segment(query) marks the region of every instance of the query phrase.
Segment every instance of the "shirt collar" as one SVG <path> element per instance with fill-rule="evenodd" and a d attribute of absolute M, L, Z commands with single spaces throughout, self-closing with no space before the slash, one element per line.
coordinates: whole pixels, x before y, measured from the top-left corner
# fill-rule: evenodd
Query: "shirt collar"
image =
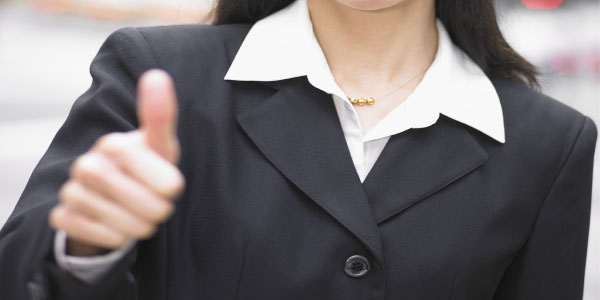
<path fill-rule="evenodd" d="M 303 76 L 307 76 L 309 82 L 318 89 L 346 100 L 345 95 L 336 83 L 331 73 L 324 55 L 314 35 L 306 0 L 297 0 L 285 8 L 255 23 L 247 34 L 224 79 L 239 81 L 275 81 Z M 430 126 L 442 114 L 474 128 L 491 137 L 501 143 L 505 143 L 505 137 L 502 108 L 496 90 L 487 76 L 465 53 L 452 42 L 441 20 L 436 20 L 439 40 L 437 53 L 433 63 L 426 72 L 422 80 L 408 98 L 404 100 L 411 111 L 411 115 L 418 115 L 424 117 L 412 120 L 411 127 L 416 128 Z M 391 118 L 381 120 L 389 122 Z"/>

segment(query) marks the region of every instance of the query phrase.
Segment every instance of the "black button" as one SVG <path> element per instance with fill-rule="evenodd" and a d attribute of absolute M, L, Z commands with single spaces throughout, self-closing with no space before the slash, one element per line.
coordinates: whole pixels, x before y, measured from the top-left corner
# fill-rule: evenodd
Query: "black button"
<path fill-rule="evenodd" d="M 42 286 L 43 286 L 43 279 L 41 275 L 42 274 L 36 273 L 35 272 L 33 280 L 28 282 L 27 284 L 27 288 L 31 300 L 41 300 L 45 299 L 45 292 Z"/>
<path fill-rule="evenodd" d="M 35 282 L 28 282 L 27 285 L 27 287 L 30 297 L 31 300 L 40 300 L 44 299 L 44 294 L 43 290 L 39 284 Z"/>
<path fill-rule="evenodd" d="M 347 259 L 345 265 L 344 270 L 347 275 L 353 277 L 361 277 L 367 274 L 370 268 L 370 265 L 368 261 L 364 256 L 358 255 L 353 255 Z"/>

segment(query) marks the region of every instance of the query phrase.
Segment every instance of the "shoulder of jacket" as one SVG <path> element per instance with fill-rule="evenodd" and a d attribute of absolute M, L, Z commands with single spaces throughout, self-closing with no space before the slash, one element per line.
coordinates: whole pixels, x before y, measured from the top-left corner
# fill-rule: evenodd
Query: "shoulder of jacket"
<path fill-rule="evenodd" d="M 226 41 L 226 42 L 244 38 L 252 24 L 240 24 L 215 25 L 205 24 L 198 24 L 176 25 L 158 26 L 140 27 L 134 28 L 137 30 L 148 40 L 154 42 L 172 42 L 187 41 L 188 43 L 199 42 L 210 42 L 219 39 Z"/>
<path fill-rule="evenodd" d="M 558 100 L 524 84 L 505 79 L 494 78 L 492 82 L 499 96 L 503 112 L 506 137 L 507 142 L 519 140 L 524 144 L 534 147 L 558 147 L 562 144 L 570 145 L 578 138 L 581 133 L 591 136 L 596 134 L 596 127 L 594 122 L 588 117 L 579 111 Z"/>
<path fill-rule="evenodd" d="M 205 55 L 209 55 L 215 53 L 220 54 L 224 51 L 230 55 L 235 55 L 252 24 L 242 23 L 238 24 L 217 25 L 201 24 L 173 25 L 160 26 L 132 27 L 122 28 L 113 33 L 109 39 L 116 40 L 131 46 L 144 47 L 148 47 L 159 57 L 165 55 L 172 58 L 175 55 L 184 55 L 195 52 L 199 52 Z"/>
<path fill-rule="evenodd" d="M 555 120 L 573 121 L 581 119 L 585 117 L 582 113 L 564 103 L 522 83 L 506 79 L 499 79 L 497 78 L 492 80 L 500 99 L 503 109 L 506 113 L 505 117 L 517 117 L 531 120 L 535 120 L 535 117 L 549 117 Z"/>

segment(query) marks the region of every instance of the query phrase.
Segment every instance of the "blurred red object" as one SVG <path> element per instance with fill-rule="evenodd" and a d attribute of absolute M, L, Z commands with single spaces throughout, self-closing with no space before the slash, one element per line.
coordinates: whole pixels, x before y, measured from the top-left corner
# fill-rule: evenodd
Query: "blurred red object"
<path fill-rule="evenodd" d="M 63 13 L 68 11 L 71 4 L 71 0 L 29 0 L 29 2 L 33 8 L 38 10 L 38 11 L 50 13 Z"/>
<path fill-rule="evenodd" d="M 574 75 L 582 70 L 582 66 L 580 62 L 580 57 L 573 53 L 559 53 L 561 54 L 556 54 L 549 58 L 548 62 L 553 71 L 561 75 Z"/>
<path fill-rule="evenodd" d="M 555 74 L 571 76 L 576 75 L 582 72 L 590 72 L 592 77 L 596 80 L 600 78 L 600 51 L 597 49 L 592 49 L 585 51 L 571 51 L 554 54 L 548 58 L 547 63 Z"/>
<path fill-rule="evenodd" d="M 595 49 L 597 50 L 590 51 L 585 54 L 585 59 L 592 72 L 592 77 L 596 80 L 600 80 L 600 49 Z"/>
<path fill-rule="evenodd" d="M 521 1 L 527 8 L 532 9 L 554 9 L 558 7 L 564 1 L 560 0 L 521 0 Z"/>

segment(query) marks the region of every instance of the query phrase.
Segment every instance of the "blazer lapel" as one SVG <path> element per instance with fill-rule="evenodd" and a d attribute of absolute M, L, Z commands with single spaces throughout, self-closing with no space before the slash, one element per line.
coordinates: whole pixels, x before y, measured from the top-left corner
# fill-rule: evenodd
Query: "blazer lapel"
<path fill-rule="evenodd" d="M 353 164 L 331 96 L 324 92 L 313 87 L 304 76 L 276 82 L 265 82 L 279 90 L 275 94 L 258 105 L 239 114 L 237 120 L 243 129 L 260 150 L 289 180 L 362 241 L 381 262 L 382 250 L 380 235 L 367 198 Z"/>
<path fill-rule="evenodd" d="M 381 223 L 393 216 L 400 213 L 477 168 L 488 159 L 488 154 L 471 135 L 462 124 L 442 115 L 434 125 L 425 128 L 413 129 L 392 136 L 362 185 L 368 196 L 377 223 Z"/>

